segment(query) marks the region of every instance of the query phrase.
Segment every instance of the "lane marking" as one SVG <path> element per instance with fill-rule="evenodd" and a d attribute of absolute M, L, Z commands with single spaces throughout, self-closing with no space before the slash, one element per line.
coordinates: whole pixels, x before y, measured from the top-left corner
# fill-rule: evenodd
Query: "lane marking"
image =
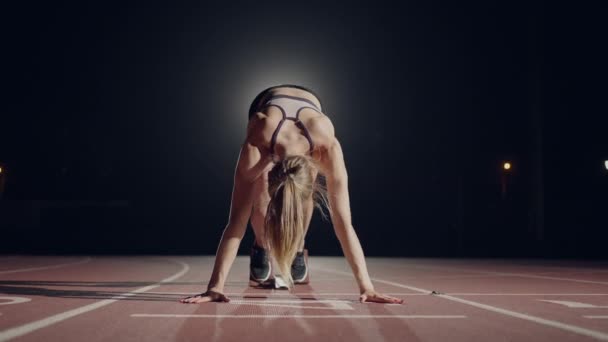
<path fill-rule="evenodd" d="M 452 267 L 432 266 L 428 266 L 418 265 L 413 268 L 432 269 L 437 269 L 444 270 L 457 271 L 481 274 L 499 276 L 507 276 L 529 278 L 542 279 L 564 281 L 582 283 L 597 284 L 604 285 L 608 285 L 608 282 L 569 278 L 539 275 L 522 273 L 500 272 L 472 270 L 465 268 Z"/>
<path fill-rule="evenodd" d="M 449 295 L 470 296 L 608 296 L 608 293 L 445 293 Z"/>
<path fill-rule="evenodd" d="M 0 300 L 7 300 L 10 302 L 0 302 L 0 305 L 6 305 L 17 304 L 31 301 L 31 298 L 21 297 L 12 297 L 0 296 Z"/>
<path fill-rule="evenodd" d="M 604 265 L 594 265 L 598 268 L 581 269 L 580 267 L 569 267 L 559 266 L 558 269 L 551 269 L 552 266 L 548 265 L 521 265 L 500 263 L 499 266 L 514 266 L 528 268 L 542 268 L 541 270 L 537 270 L 532 269 L 527 271 L 539 275 L 551 273 L 601 273 L 608 272 L 608 262 Z M 428 265 L 411 264 L 409 265 L 404 265 L 414 268 L 428 268 L 430 269 L 435 268 L 439 269 L 464 271 L 472 273 L 483 273 L 496 272 L 494 271 L 486 271 L 472 270 L 469 268 Z M 484 265 L 479 264 L 474 266 L 487 266 L 487 263 Z M 496 264 L 491 265 L 495 266 Z"/>
<path fill-rule="evenodd" d="M 299 296 L 336 296 L 340 295 L 347 296 L 359 296 L 359 293 L 354 293 L 331 292 L 323 293 L 305 292 L 289 294 L 290 293 L 248 292 L 225 292 L 225 295 L 232 296 L 237 296 L 244 297 L 262 295 L 269 297 L 292 297 L 296 298 Z M 608 296 L 608 293 L 444 293 L 449 295 L 470 296 Z M 395 292 L 386 292 L 384 294 L 396 296 L 422 296 L 429 295 L 429 293 L 415 293 L 409 292 L 405 293 Z M 191 295 L 197 291 L 189 292 L 177 292 L 167 291 L 157 292 L 151 291 L 147 294 L 183 295 Z"/>
<path fill-rule="evenodd" d="M 517 312 L 477 302 L 444 294 L 438 294 L 434 296 L 467 305 L 508 316 L 525 320 L 543 325 L 552 327 L 563 330 L 604 341 L 608 341 L 608 334 L 603 332 L 577 326 L 530 315 Z M 429 293 L 429 290 L 422 289 L 391 281 L 370 277 L 373 281 L 411 290 Z M 330 272 L 353 276 L 352 273 L 329 269 L 315 267 L 315 269 L 327 272 Z"/>
<path fill-rule="evenodd" d="M 496 277 L 496 275 L 480 274 L 475 274 L 473 275 L 467 275 L 439 276 L 427 275 L 413 276 L 409 276 L 403 277 L 407 280 L 415 280 L 420 279 L 431 280 L 452 279 L 462 279 L 481 278 Z"/>
<path fill-rule="evenodd" d="M 29 268 L 19 269 L 14 270 L 0 271 L 0 274 L 8 274 L 25 272 L 34 271 L 40 270 L 53 269 L 74 265 L 82 264 L 90 262 L 92 258 L 87 256 L 85 259 L 80 261 L 60 264 L 46 266 Z"/>
<path fill-rule="evenodd" d="M 608 319 L 608 315 L 585 315 L 587 316 L 583 316 L 583 317 L 591 319 Z"/>
<path fill-rule="evenodd" d="M 170 282 L 182 276 L 189 271 L 190 266 L 187 264 L 177 260 L 169 259 L 170 260 L 181 265 L 182 269 L 173 275 L 160 281 L 155 284 L 147 286 L 119 295 L 83 306 L 70 310 L 42 319 L 5 330 L 0 332 L 0 342 L 7 341 L 16 337 L 22 336 L 37 330 L 66 320 L 81 314 L 92 311 L 113 303 L 117 301 L 149 290 L 160 286 L 166 282 Z"/>
<path fill-rule="evenodd" d="M 579 302 L 570 301 L 552 300 L 541 300 L 539 299 L 538 301 L 548 302 L 565 306 L 569 308 L 608 308 L 608 306 L 598 306 L 591 304 Z"/>
<path fill-rule="evenodd" d="M 308 301 L 299 299 L 301 300 L 230 300 L 229 304 L 246 305 L 268 306 L 275 307 L 284 307 L 302 309 L 314 309 L 337 310 L 354 310 L 350 302 L 342 300 L 318 300 Z M 328 306 L 320 306 L 302 305 L 305 304 L 328 304 Z"/>
<path fill-rule="evenodd" d="M 498 272 L 494 274 L 501 275 L 506 275 L 510 276 L 530 278 L 541 279 L 555 280 L 572 282 L 585 283 L 593 284 L 608 285 L 608 282 L 579 279 L 569 278 L 557 277 L 537 275 L 518 273 L 506 273 Z"/>
<path fill-rule="evenodd" d="M 225 315 L 219 314 L 215 315 L 211 314 L 130 314 L 131 317 L 180 318 L 234 318 L 238 319 L 247 318 L 308 318 L 316 319 L 331 318 L 353 319 L 386 318 L 417 319 L 458 319 L 467 318 L 467 316 L 461 315 L 265 315 L 261 314 L 255 315 Z"/>
<path fill-rule="evenodd" d="M 359 296 L 359 293 L 341 293 L 337 292 L 333 293 L 321 293 L 307 292 L 288 294 L 290 293 L 280 293 L 258 292 L 225 292 L 224 294 L 228 296 L 237 296 L 246 298 L 249 297 L 253 297 L 261 295 L 269 297 L 289 297 L 298 298 L 298 296 L 335 296 L 339 295 L 352 296 Z M 170 291 L 156 292 L 151 291 L 147 294 L 156 294 L 179 295 L 192 295 L 197 291 L 189 292 L 174 292 Z M 426 294 L 418 293 L 395 293 L 391 292 L 386 294 L 399 295 L 404 295 L 421 296 Z"/>
<path fill-rule="evenodd" d="M 566 273 L 576 275 L 582 275 L 600 273 L 607 273 L 608 271 L 607 269 L 598 269 L 596 270 L 576 270 L 578 271 L 570 270 L 550 271 L 537 272 L 538 275 L 545 275 L 558 274 L 562 274 Z"/>

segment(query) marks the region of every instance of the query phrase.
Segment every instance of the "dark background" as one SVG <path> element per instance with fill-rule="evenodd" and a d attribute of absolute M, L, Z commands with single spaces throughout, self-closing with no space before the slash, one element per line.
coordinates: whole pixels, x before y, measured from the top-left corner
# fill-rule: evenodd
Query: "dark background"
<path fill-rule="evenodd" d="M 4 93 L 0 140 L 2 195 L 0 202 L 1 253 L 93 253 L 214 254 L 228 216 L 233 171 L 245 130 L 249 104 L 260 91 L 275 84 L 294 83 L 310 87 L 320 94 L 326 114 L 332 118 L 347 162 L 354 225 L 367 256 L 475 256 L 607 258 L 607 242 L 608 147 L 606 95 L 605 12 L 588 5 L 530 2 L 523 4 L 482 2 L 422 1 L 391 5 L 378 2 L 356 5 L 300 3 L 200 4 L 190 6 L 156 2 L 126 4 L 72 2 L 13 5 L 3 9 Z M 316 213 L 306 243 L 312 255 L 342 255 L 331 225 Z M 240 251 L 246 254 L 253 238 L 249 229 Z M 501 168 L 506 160 L 514 165 L 507 174 Z"/>

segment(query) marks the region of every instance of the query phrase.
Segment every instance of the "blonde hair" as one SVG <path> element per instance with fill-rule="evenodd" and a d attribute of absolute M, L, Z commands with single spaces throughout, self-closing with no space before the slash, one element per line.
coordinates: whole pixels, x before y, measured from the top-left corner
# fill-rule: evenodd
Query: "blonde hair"
<path fill-rule="evenodd" d="M 327 218 L 322 206 L 329 208 L 326 190 L 321 173 L 314 179 L 314 173 L 319 170 L 314 160 L 307 156 L 290 156 L 278 163 L 269 171 L 268 180 L 268 190 L 271 198 L 267 210 L 264 227 L 266 246 L 276 261 L 281 274 L 286 281 L 289 289 L 293 289 L 293 280 L 291 276 L 291 265 L 304 238 L 305 212 L 304 203 L 313 196 L 314 205 L 320 210 L 324 218 Z"/>

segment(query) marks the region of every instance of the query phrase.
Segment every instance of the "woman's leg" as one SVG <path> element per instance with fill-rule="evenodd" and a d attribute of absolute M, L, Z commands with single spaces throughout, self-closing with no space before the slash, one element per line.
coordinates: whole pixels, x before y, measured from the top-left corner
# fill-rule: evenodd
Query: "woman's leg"
<path fill-rule="evenodd" d="M 268 192 L 267 174 L 258 178 L 254 186 L 254 192 L 255 196 L 253 202 L 252 214 L 250 218 L 250 222 L 254 232 L 256 244 L 259 246 L 265 246 L 264 228 L 264 224 L 266 212 L 270 199 Z"/>
<path fill-rule="evenodd" d="M 306 235 L 310 225 L 311 220 L 314 207 L 312 197 L 307 201 L 306 201 L 304 205 L 305 215 L 304 230 L 303 239 L 299 247 L 298 246 L 298 251 L 302 251 L 304 248 Z"/>
<path fill-rule="evenodd" d="M 314 209 L 314 205 L 313 196 L 311 196 L 308 201 L 306 201 L 304 205 L 305 215 L 304 230 L 303 239 L 300 246 L 299 245 L 298 251 L 302 251 L 304 249 L 305 245 L 305 240 L 311 221 L 312 216 Z M 314 179 L 313 183 L 317 181 L 318 171 L 315 170 L 313 175 L 313 179 Z"/>

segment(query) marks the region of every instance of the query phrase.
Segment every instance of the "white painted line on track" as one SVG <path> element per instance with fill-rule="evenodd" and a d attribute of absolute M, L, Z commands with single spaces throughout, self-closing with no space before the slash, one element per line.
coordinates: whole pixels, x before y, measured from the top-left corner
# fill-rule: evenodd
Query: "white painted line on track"
<path fill-rule="evenodd" d="M 317 293 L 307 292 L 288 294 L 290 293 L 273 293 L 262 290 L 259 292 L 225 292 L 224 294 L 228 296 L 251 297 L 262 295 L 269 297 L 291 297 L 296 298 L 299 296 L 335 296 L 339 295 L 350 296 L 359 296 L 359 293 Z M 197 291 L 187 292 L 175 292 L 167 291 L 157 292 L 151 291 L 147 294 L 154 294 L 177 295 L 192 295 Z M 386 294 L 393 295 L 402 295 L 421 296 L 426 294 L 418 293 L 397 293 L 389 292 Z"/>
<path fill-rule="evenodd" d="M 6 305 L 17 304 L 31 301 L 31 298 L 21 297 L 14 297 L 0 296 L 0 300 L 7 300 L 10 302 L 0 302 L 0 305 Z"/>
<path fill-rule="evenodd" d="M 28 268 L 12 270 L 0 271 L 0 274 L 8 274 L 25 272 L 42 270 L 53 269 L 69 266 L 87 263 L 91 261 L 91 257 L 87 257 L 83 260 L 79 260 L 81 261 L 60 264 L 45 266 Z"/>
<path fill-rule="evenodd" d="M 599 269 L 595 270 L 584 270 L 572 271 L 568 270 L 554 271 L 548 271 L 538 272 L 535 274 L 542 275 L 562 274 L 566 273 L 570 275 L 577 275 L 600 274 L 607 273 L 608 269 Z"/>
<path fill-rule="evenodd" d="M 268 306 L 275 307 L 285 307 L 301 309 L 344 310 L 354 310 L 354 308 L 350 305 L 352 302 L 341 300 L 274 300 L 230 300 L 229 304 L 246 305 Z M 305 304 L 325 304 L 328 306 L 320 306 L 302 305 Z"/>
<path fill-rule="evenodd" d="M 480 270 L 473 270 L 465 268 L 452 267 L 436 266 L 427 266 L 422 265 L 418 266 L 415 266 L 415 268 L 429 269 L 435 269 L 455 271 L 459 271 L 463 272 L 472 273 L 482 274 L 492 276 L 505 276 L 518 277 L 538 279 L 542 279 L 573 282 L 604 285 L 608 285 L 608 282 L 571 278 L 548 276 L 532 274 L 517 272 L 518 273 L 510 272 L 500 272 Z"/>
<path fill-rule="evenodd" d="M 608 296 L 608 293 L 444 293 L 449 295 L 468 296 Z"/>
<path fill-rule="evenodd" d="M 587 316 L 583 316 L 583 317 L 591 319 L 608 319 L 608 315 L 585 315 Z"/>
<path fill-rule="evenodd" d="M 211 314 L 131 314 L 131 317 L 145 317 L 168 318 L 233 318 L 237 319 L 250 318 L 299 318 L 310 318 L 314 319 L 333 318 L 352 319 L 387 318 L 416 319 L 458 319 L 467 318 L 467 316 L 461 315 L 302 315 L 298 314 L 294 315 L 265 315 L 261 314 L 253 315 L 225 315 L 219 314 L 215 315 Z"/>
<path fill-rule="evenodd" d="M 262 295 L 269 297 L 292 297 L 296 298 L 299 296 L 359 296 L 359 293 L 325 292 L 321 293 L 307 292 L 288 294 L 290 293 L 281 293 L 263 292 L 225 292 L 224 294 L 228 296 L 235 296 L 244 297 Z M 448 295 L 469 296 L 608 296 L 608 293 L 444 293 Z M 165 291 L 159 292 L 149 291 L 148 294 L 175 295 L 191 295 L 197 291 L 187 292 L 179 292 Z M 384 294 L 396 296 L 423 296 L 431 294 L 429 293 L 412 293 L 388 292 L 384 291 Z"/>
<path fill-rule="evenodd" d="M 604 341 L 608 341 L 608 334 L 600 331 L 585 328 L 539 317 L 521 313 L 481 303 L 444 294 L 438 294 L 434 296 L 489 311 L 512 317 L 521 319 L 570 332 L 589 337 Z M 389 281 L 371 277 L 371 280 L 376 282 L 416 291 L 429 293 L 431 291 L 391 281 Z M 352 273 L 336 270 L 316 267 L 313 269 L 353 276 Z"/>
<path fill-rule="evenodd" d="M 593 284 L 608 285 L 608 282 L 588 280 L 571 278 L 556 277 L 550 276 L 535 275 L 531 274 L 515 273 L 492 272 L 493 274 L 500 275 L 504 275 L 518 277 L 538 279 L 543 279 L 563 281 L 571 282 L 584 283 Z"/>
<path fill-rule="evenodd" d="M 608 272 L 608 264 L 604 265 L 596 265 L 597 268 L 587 269 L 583 269 L 575 267 L 568 267 L 560 266 L 556 269 L 550 269 L 552 266 L 540 265 L 531 265 L 527 266 L 523 265 L 516 265 L 529 269 L 524 274 L 535 274 L 542 275 L 552 273 L 599 273 Z M 449 266 L 423 265 L 413 265 L 406 265 L 413 268 L 430 269 L 440 269 L 454 271 L 459 271 L 471 273 L 479 273 L 483 274 L 496 273 L 496 271 L 481 270 L 477 269 L 465 268 L 461 265 Z M 475 265 L 472 267 L 484 267 L 488 265 Z M 515 265 L 504 264 L 500 264 L 503 266 L 513 266 Z M 508 272 L 497 272 L 500 273 L 510 273 Z M 514 272 L 520 274 L 523 272 Z M 538 270 L 530 269 L 531 267 Z M 538 269 L 543 268 L 545 269 Z"/>
<path fill-rule="evenodd" d="M 540 300 L 540 299 L 537 301 L 541 301 L 565 306 L 569 308 L 595 308 L 593 309 L 602 308 L 608 308 L 608 306 L 597 306 L 593 304 L 584 303 L 580 302 L 569 301 L 557 300 Z"/>
<path fill-rule="evenodd" d="M 189 271 L 190 267 L 188 264 L 176 260 L 170 259 L 172 261 L 181 265 L 182 269 L 171 276 L 160 281 L 155 284 L 147 286 L 103 300 L 60 313 L 52 316 L 2 331 L 0 331 L 0 342 L 4 342 L 17 337 L 22 336 L 37 330 L 66 320 L 84 313 L 89 312 L 113 303 L 117 301 L 152 289 L 160 286 L 164 283 L 173 281 L 182 276 Z"/>

